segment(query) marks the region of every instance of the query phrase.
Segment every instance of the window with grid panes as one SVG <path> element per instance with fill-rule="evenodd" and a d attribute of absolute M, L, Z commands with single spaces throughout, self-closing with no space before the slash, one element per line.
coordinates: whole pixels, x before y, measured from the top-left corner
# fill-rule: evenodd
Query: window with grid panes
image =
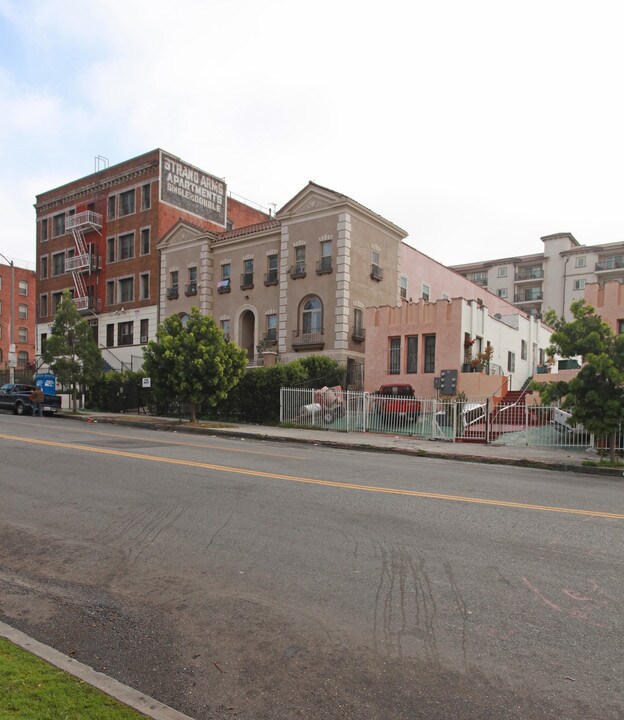
<path fill-rule="evenodd" d="M 436 337 L 435 335 L 424 335 L 424 373 L 435 373 L 435 359 Z"/>

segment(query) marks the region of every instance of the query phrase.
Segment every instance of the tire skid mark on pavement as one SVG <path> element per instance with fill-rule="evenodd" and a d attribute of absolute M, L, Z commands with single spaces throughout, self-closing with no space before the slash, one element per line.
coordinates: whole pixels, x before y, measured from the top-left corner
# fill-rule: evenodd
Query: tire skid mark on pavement
<path fill-rule="evenodd" d="M 430 499 L 443 500 L 504 508 L 520 509 L 595 517 L 609 519 L 624 520 L 624 513 L 613 513 L 586 509 L 559 507 L 490 499 L 402 489 L 326 480 L 306 477 L 293 476 L 188 460 L 176 459 L 97 447 L 0 434 L 1 439 L 25 443 L 114 456 L 196 468 L 200 468 L 241 475 L 280 480 L 304 484 L 385 494 Z"/>

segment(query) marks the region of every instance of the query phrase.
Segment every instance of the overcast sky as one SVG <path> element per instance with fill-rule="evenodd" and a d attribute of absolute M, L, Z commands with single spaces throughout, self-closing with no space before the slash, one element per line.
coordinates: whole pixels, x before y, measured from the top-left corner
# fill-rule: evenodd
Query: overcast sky
<path fill-rule="evenodd" d="M 613 1 L 410 0 L 317 0 L 311 4 L 282 0 L 97 0 L 0 0 L 0 253 L 25 261 L 35 261 L 35 195 L 94 171 L 94 156 L 106 156 L 112 165 L 159 146 L 227 182 L 230 191 L 266 206 L 274 202 L 279 208 L 311 180 L 349 196 L 407 230 L 410 243 L 446 265 L 542 251 L 542 235 L 569 230 L 583 244 L 624 241 L 624 123 L 622 3 Z"/>

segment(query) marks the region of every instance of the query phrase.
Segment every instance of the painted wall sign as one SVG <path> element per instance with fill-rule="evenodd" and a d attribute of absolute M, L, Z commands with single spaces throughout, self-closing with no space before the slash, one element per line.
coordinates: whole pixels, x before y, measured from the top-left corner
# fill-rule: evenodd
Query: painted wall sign
<path fill-rule="evenodd" d="M 160 169 L 160 189 L 161 201 L 224 227 L 226 226 L 227 189 L 224 181 L 212 176 L 177 158 L 162 152 L 161 156 Z"/>

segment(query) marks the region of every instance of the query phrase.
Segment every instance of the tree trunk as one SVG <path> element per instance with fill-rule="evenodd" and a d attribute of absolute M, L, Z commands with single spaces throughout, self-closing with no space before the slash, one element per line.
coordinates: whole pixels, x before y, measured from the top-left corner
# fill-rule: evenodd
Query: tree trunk
<path fill-rule="evenodd" d="M 194 401 L 190 401 L 190 421 L 193 423 L 197 422 L 196 421 L 196 407 Z"/>
<path fill-rule="evenodd" d="M 610 453 L 610 461 L 611 465 L 615 465 L 616 459 L 616 440 L 617 434 L 615 430 L 610 435 L 609 449 Z"/>
<path fill-rule="evenodd" d="M 77 392 L 76 383 L 72 383 L 72 400 L 73 412 L 76 413 L 77 411 Z"/>

